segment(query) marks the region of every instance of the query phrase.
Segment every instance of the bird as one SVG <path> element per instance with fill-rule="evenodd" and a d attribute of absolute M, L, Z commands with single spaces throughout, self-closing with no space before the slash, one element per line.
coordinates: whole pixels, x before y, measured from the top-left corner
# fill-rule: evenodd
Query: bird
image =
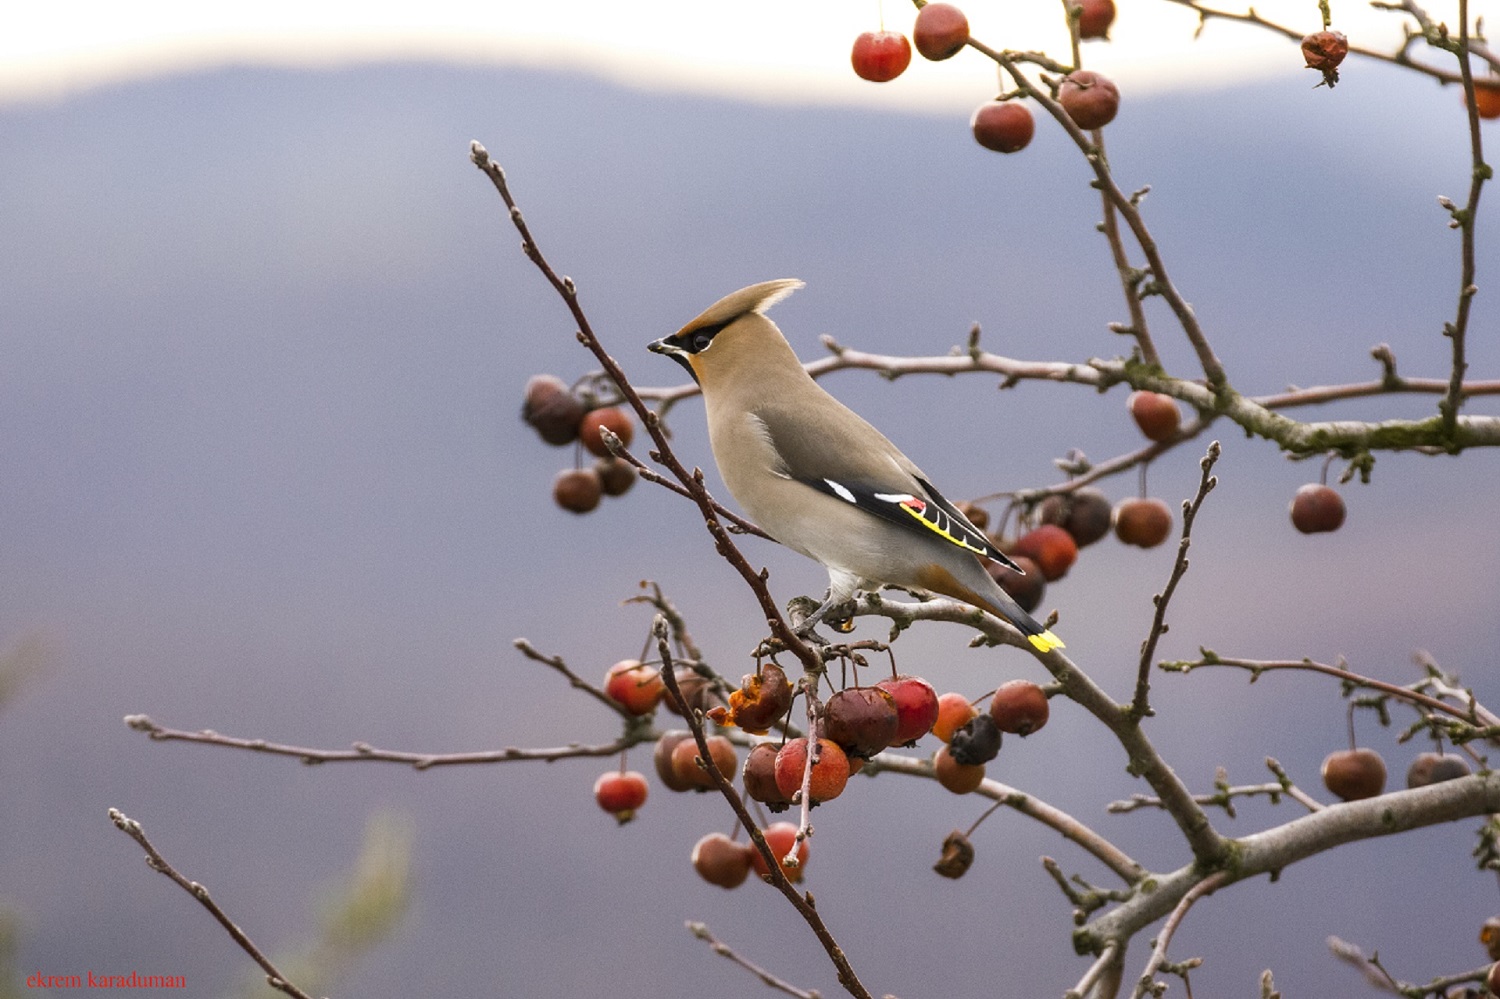
<path fill-rule="evenodd" d="M 711 447 L 724 484 L 749 517 L 777 542 L 823 564 L 829 575 L 828 597 L 796 630 L 805 636 L 833 610 L 846 606 L 858 591 L 874 592 L 883 585 L 946 596 L 994 614 L 1016 627 L 1036 650 L 1046 654 L 1064 643 L 1027 613 L 997 584 L 981 558 L 1022 571 L 932 485 L 927 475 L 878 430 L 822 388 L 806 371 L 787 339 L 765 312 L 804 284 L 795 278 L 756 283 L 722 298 L 671 335 L 651 342 L 647 348 L 680 363 L 698 385 L 704 398 Z"/>

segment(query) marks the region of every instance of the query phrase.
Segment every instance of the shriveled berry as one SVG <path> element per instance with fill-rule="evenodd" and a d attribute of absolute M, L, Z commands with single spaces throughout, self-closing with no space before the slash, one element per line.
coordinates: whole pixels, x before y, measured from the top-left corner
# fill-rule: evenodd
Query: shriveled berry
<path fill-rule="evenodd" d="M 955 760 L 946 745 L 939 748 L 934 757 L 933 764 L 935 777 L 944 788 L 956 794 L 967 794 L 977 789 L 982 783 L 985 776 L 985 765 L 964 765 Z"/>
<path fill-rule="evenodd" d="M 1382 758 L 1376 751 L 1366 748 L 1359 748 L 1332 752 L 1325 760 L 1322 766 L 1322 777 L 1325 785 L 1329 791 L 1346 801 L 1360 800 L 1377 796 L 1384 790 L 1386 778 L 1386 768 Z"/>
<path fill-rule="evenodd" d="M 825 735 L 844 748 L 847 754 L 867 759 L 893 744 L 899 728 L 899 713 L 893 696 L 879 685 L 871 687 L 847 688 L 832 695 L 825 704 Z"/>
<path fill-rule="evenodd" d="M 1024 737 L 1042 728 L 1048 721 L 1050 714 L 1049 700 L 1041 687 L 1030 681 L 1018 679 L 1006 682 L 999 687 L 992 699 L 989 713 L 1001 731 Z"/>
<path fill-rule="evenodd" d="M 1290 515 L 1295 528 L 1303 533 L 1318 533 L 1336 531 L 1344 521 L 1346 512 L 1344 502 L 1338 492 L 1330 487 L 1316 483 L 1309 483 L 1300 487 L 1295 494 L 1290 507 Z"/>
<path fill-rule="evenodd" d="M 1078 547 L 1072 536 L 1064 528 L 1051 524 L 1042 524 L 1018 538 L 1013 548 L 1014 554 L 1030 558 L 1039 568 L 1043 577 L 1049 582 L 1053 582 L 1065 576 L 1078 557 Z"/>
<path fill-rule="evenodd" d="M 977 107 L 971 118 L 971 131 L 976 142 L 984 148 L 1001 153 L 1012 153 L 1024 149 L 1033 138 L 1035 130 L 1034 116 L 1026 106 L 1015 101 L 991 101 Z"/>
<path fill-rule="evenodd" d="M 1118 538 L 1124 543 L 1144 548 L 1156 547 L 1166 540 L 1171 531 L 1173 520 L 1170 509 L 1164 501 L 1154 498 L 1131 498 L 1120 502 L 1115 509 L 1115 531 Z"/>
<path fill-rule="evenodd" d="M 1077 70 L 1065 77 L 1059 88 L 1058 101 L 1076 125 L 1086 131 L 1104 127 L 1115 118 L 1119 108 L 1120 98 L 1118 89 L 1112 81 L 1102 75 L 1089 70 Z"/>
<path fill-rule="evenodd" d="M 736 888 L 745 881 L 752 865 L 750 848 L 731 839 L 723 833 L 715 832 L 704 836 L 695 844 L 691 856 L 691 862 L 694 868 L 705 881 L 726 889 Z"/>
<path fill-rule="evenodd" d="M 957 879 L 967 872 L 975 859 L 975 852 L 972 844 L 963 832 L 955 830 L 945 838 L 939 860 L 933 869 L 942 876 L 951 879 Z"/>
<path fill-rule="evenodd" d="M 888 692 L 892 697 L 896 707 L 898 719 L 896 734 L 891 741 L 891 745 L 910 745 L 930 731 L 938 716 L 938 698 L 933 687 L 923 679 L 913 676 L 900 675 L 879 681 L 876 686 Z"/>
<path fill-rule="evenodd" d="M 797 826 L 788 822 L 777 822 L 767 827 L 762 833 L 765 842 L 787 880 L 796 884 L 802 880 L 810 852 L 807 840 L 797 841 Z M 770 870 L 760 850 L 751 848 L 752 866 L 760 877 L 769 880 Z"/>
<path fill-rule="evenodd" d="M 1479 940 L 1484 946 L 1488 955 L 1492 961 L 1500 961 L 1500 916 L 1492 916 L 1485 920 L 1480 931 Z"/>
<path fill-rule="evenodd" d="M 535 429 L 545 442 L 560 446 L 570 443 L 577 438 L 578 425 L 584 413 L 584 407 L 565 382 L 553 375 L 539 374 L 531 377 L 526 384 L 522 412 L 522 419 Z"/>
<path fill-rule="evenodd" d="M 634 426 L 632 419 L 623 409 L 616 407 L 603 407 L 586 413 L 579 422 L 578 433 L 579 439 L 592 454 L 599 457 L 610 457 L 612 453 L 604 441 L 601 431 L 607 429 L 620 439 L 621 444 L 628 447 L 633 438 Z"/>
<path fill-rule="evenodd" d="M 933 735 L 945 743 L 949 742 L 954 732 L 979 713 L 965 696 L 956 692 L 949 692 L 940 696 L 938 700 L 939 707 L 938 716 L 931 729 Z"/>
<path fill-rule="evenodd" d="M 1034 611 L 1040 604 L 1045 594 L 1046 580 L 1041 569 L 1033 559 L 1023 555 L 1013 555 L 1012 560 L 1022 571 L 1018 572 L 998 562 L 986 563 L 986 569 L 1006 593 L 1028 612 Z"/>
<path fill-rule="evenodd" d="M 1002 741 L 1001 733 L 993 718 L 988 714 L 979 714 L 954 732 L 948 747 L 954 761 L 962 765 L 983 765 L 998 756 Z"/>
<path fill-rule="evenodd" d="M 843 750 L 829 739 L 820 739 L 811 771 L 809 787 L 810 803 L 816 805 L 837 797 L 843 791 L 849 777 L 849 762 Z M 798 738 L 786 742 L 777 753 L 775 773 L 777 786 L 785 797 L 792 798 L 801 790 L 806 770 L 808 739 Z"/>
<path fill-rule="evenodd" d="M 759 743 L 753 747 L 747 756 L 742 772 L 742 777 L 746 794 L 751 798 L 764 804 L 772 813 L 783 811 L 791 804 L 791 797 L 782 793 L 776 781 L 776 761 L 779 747 L 771 743 Z"/>
<path fill-rule="evenodd" d="M 962 50 L 969 38 L 969 25 L 966 17 L 960 9 L 948 3 L 935 2 L 924 5 L 918 12 L 914 23 L 912 40 L 917 50 L 924 58 L 935 61 L 946 60 Z"/>
<path fill-rule="evenodd" d="M 553 491 L 554 501 L 565 510 L 580 514 L 590 512 L 598 506 L 602 493 L 602 483 L 596 470 L 592 468 L 566 469 L 558 473 L 554 481 Z"/>
<path fill-rule="evenodd" d="M 1070 534 L 1080 549 L 1092 544 L 1108 534 L 1112 523 L 1112 503 L 1099 489 L 1084 487 L 1068 493 L 1050 495 L 1040 506 L 1040 519 L 1042 523 L 1059 525 Z"/>
<path fill-rule="evenodd" d="M 728 722 L 754 734 L 765 734 L 775 722 L 787 713 L 792 703 L 793 689 L 783 670 L 774 663 L 764 663 L 757 673 L 745 674 L 739 689 L 732 692 L 729 697 Z"/>
<path fill-rule="evenodd" d="M 1340 32 L 1327 30 L 1306 35 L 1301 42 L 1301 49 L 1307 68 L 1316 70 L 1322 73 L 1325 85 L 1332 87 L 1338 82 L 1339 76 L 1337 68 L 1348 54 L 1348 44 L 1346 36 Z"/>

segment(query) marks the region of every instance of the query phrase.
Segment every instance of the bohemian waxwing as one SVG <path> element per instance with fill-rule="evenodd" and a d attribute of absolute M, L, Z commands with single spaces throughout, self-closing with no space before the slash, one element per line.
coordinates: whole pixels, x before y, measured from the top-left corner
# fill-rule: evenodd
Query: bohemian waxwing
<path fill-rule="evenodd" d="M 1017 567 L 931 485 L 924 473 L 876 429 L 821 388 L 805 370 L 778 327 L 763 312 L 804 284 L 796 279 L 781 279 L 752 285 L 723 298 L 672 335 L 648 346 L 682 364 L 703 390 L 712 451 L 725 484 L 748 515 L 777 541 L 823 564 L 830 574 L 828 599 L 800 626 L 804 634 L 859 590 L 874 591 L 884 584 L 945 595 L 995 614 L 1016 626 L 1041 653 L 1064 644 L 1022 609 L 991 577 L 980 557 Z"/>

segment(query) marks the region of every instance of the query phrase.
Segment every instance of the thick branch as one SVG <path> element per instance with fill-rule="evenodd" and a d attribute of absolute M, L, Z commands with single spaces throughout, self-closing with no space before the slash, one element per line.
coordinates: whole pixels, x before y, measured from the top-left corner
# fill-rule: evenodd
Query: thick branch
<path fill-rule="evenodd" d="M 1127 753 L 1129 772 L 1146 780 L 1180 828 L 1196 858 L 1208 865 L 1220 860 L 1228 842 L 1214 830 L 1206 814 L 1121 704 L 1117 704 L 1059 649 L 1035 656 L 1062 686 L 1064 694 L 1084 708 L 1110 729 Z M 939 598 L 918 603 L 888 601 L 878 594 L 862 594 L 857 602 L 856 614 L 887 616 L 901 629 L 918 620 L 940 620 L 969 625 L 981 633 L 986 644 L 1010 645 L 1031 650 L 1015 627 L 971 606 Z"/>
<path fill-rule="evenodd" d="M 1396 791 L 1370 799 L 1333 805 L 1268 830 L 1233 841 L 1233 866 L 1220 868 L 1226 875 L 1225 885 L 1263 874 L 1277 873 L 1296 862 L 1353 841 L 1370 839 L 1500 811 L 1500 773 L 1485 772 L 1421 788 Z M 1124 941 L 1170 912 L 1195 885 L 1211 874 L 1198 864 L 1191 864 L 1155 879 L 1153 892 L 1141 893 L 1075 932 L 1075 946 L 1082 952 L 1097 953 L 1111 941 Z"/>

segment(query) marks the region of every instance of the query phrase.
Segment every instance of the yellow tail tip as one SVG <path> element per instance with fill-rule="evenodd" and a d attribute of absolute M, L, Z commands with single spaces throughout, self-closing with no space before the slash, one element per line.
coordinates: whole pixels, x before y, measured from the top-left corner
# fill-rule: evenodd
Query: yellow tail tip
<path fill-rule="evenodd" d="M 1028 636 L 1029 642 L 1039 651 L 1044 653 L 1065 647 L 1063 641 L 1053 634 L 1049 629 L 1041 633 Z"/>

